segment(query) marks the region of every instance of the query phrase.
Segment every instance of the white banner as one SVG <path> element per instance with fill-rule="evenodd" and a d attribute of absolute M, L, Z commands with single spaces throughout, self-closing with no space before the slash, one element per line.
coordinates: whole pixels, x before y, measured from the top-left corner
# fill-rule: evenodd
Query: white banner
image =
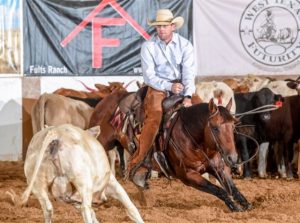
<path fill-rule="evenodd" d="M 21 10 L 20 6 L 21 2 L 20 0 L 0 0 L 0 74 L 15 74 L 19 74 L 21 69 L 20 67 L 21 61 L 21 46 L 20 48 L 21 40 L 21 30 L 20 23 L 21 15 L 20 17 Z"/>
<path fill-rule="evenodd" d="M 193 7 L 194 44 L 198 71 L 197 75 L 206 76 L 224 76 L 254 74 L 270 74 L 274 75 L 293 74 L 299 74 L 300 70 L 300 0 L 256 0 L 252 1 L 248 0 L 194 0 Z"/>

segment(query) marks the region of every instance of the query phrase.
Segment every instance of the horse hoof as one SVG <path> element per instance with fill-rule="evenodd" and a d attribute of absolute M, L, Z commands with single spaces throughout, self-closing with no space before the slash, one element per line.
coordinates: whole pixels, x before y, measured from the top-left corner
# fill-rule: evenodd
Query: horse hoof
<path fill-rule="evenodd" d="M 241 208 L 237 206 L 234 207 L 230 210 L 233 212 L 241 212 L 245 211 Z"/>
<path fill-rule="evenodd" d="M 249 204 L 248 204 L 245 209 L 246 210 L 248 211 L 253 209 L 253 205 Z"/>
<path fill-rule="evenodd" d="M 241 212 L 244 210 L 239 206 L 241 205 L 237 205 L 234 203 L 229 203 L 231 204 L 227 204 L 227 205 L 232 212 Z"/>
<path fill-rule="evenodd" d="M 148 185 L 147 180 L 148 172 L 136 172 L 134 176 L 131 179 L 132 181 L 135 185 L 144 189 L 148 189 L 149 187 L 149 183 Z"/>

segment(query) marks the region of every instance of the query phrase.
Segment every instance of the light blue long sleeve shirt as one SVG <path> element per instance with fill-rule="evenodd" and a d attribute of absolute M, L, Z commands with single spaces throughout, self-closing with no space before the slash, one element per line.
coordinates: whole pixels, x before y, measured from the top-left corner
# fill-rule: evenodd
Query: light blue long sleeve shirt
<path fill-rule="evenodd" d="M 160 40 L 158 36 L 154 36 L 151 40 L 144 42 L 141 49 L 141 57 L 142 71 L 145 84 L 155 89 L 163 91 L 171 91 L 172 83 L 170 82 L 177 79 L 181 79 L 181 82 L 185 88 L 181 94 L 185 96 L 195 94 L 195 64 L 194 60 L 193 47 L 191 43 L 186 39 L 174 32 L 172 39 L 167 45 L 162 41 Z"/>

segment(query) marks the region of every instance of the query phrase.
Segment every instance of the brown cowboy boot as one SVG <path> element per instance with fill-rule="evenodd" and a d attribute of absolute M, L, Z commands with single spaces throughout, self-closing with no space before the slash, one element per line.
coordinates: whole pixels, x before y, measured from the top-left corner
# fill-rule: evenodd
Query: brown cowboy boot
<path fill-rule="evenodd" d="M 166 96 L 165 92 L 155 90 L 149 86 L 145 99 L 144 103 L 145 113 L 145 118 L 140 137 L 139 138 L 139 144 L 137 149 L 132 157 L 128 166 L 127 173 L 129 175 L 129 179 L 133 179 L 134 176 L 144 160 L 146 156 L 150 150 L 153 144 L 159 129 L 160 124 L 162 117 L 162 101 Z M 143 171 L 142 175 L 144 176 L 145 174 Z"/>
<path fill-rule="evenodd" d="M 149 120 L 146 121 L 141 134 L 139 138 L 139 144 L 137 147 L 137 149 L 131 158 L 128 165 L 127 170 L 127 176 L 130 180 L 135 175 L 138 169 L 142 166 L 143 162 L 151 148 L 159 128 L 160 120 L 158 120 L 159 115 L 155 112 L 153 112 L 155 118 L 150 117 Z M 154 126 L 157 125 L 158 127 Z"/>

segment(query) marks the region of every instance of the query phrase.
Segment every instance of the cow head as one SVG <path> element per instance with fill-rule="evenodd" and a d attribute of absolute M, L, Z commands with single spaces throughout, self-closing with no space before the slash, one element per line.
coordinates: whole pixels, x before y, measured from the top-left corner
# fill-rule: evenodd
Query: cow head
<path fill-rule="evenodd" d="M 297 90 L 299 96 L 300 94 L 300 76 L 295 80 L 291 79 L 287 79 L 284 81 L 287 81 L 287 85 L 289 88 Z"/>
<path fill-rule="evenodd" d="M 278 100 L 279 96 L 280 95 L 275 95 L 270 89 L 266 88 L 262 88 L 260 91 L 256 92 L 256 94 L 254 98 L 254 103 L 256 108 L 261 108 L 267 105 L 275 105 L 275 102 Z M 269 121 L 271 117 L 271 111 L 267 109 L 264 109 L 267 111 L 259 113 L 257 117 L 258 117 L 260 121 L 265 122 Z M 262 110 L 264 110 L 263 108 Z"/>

